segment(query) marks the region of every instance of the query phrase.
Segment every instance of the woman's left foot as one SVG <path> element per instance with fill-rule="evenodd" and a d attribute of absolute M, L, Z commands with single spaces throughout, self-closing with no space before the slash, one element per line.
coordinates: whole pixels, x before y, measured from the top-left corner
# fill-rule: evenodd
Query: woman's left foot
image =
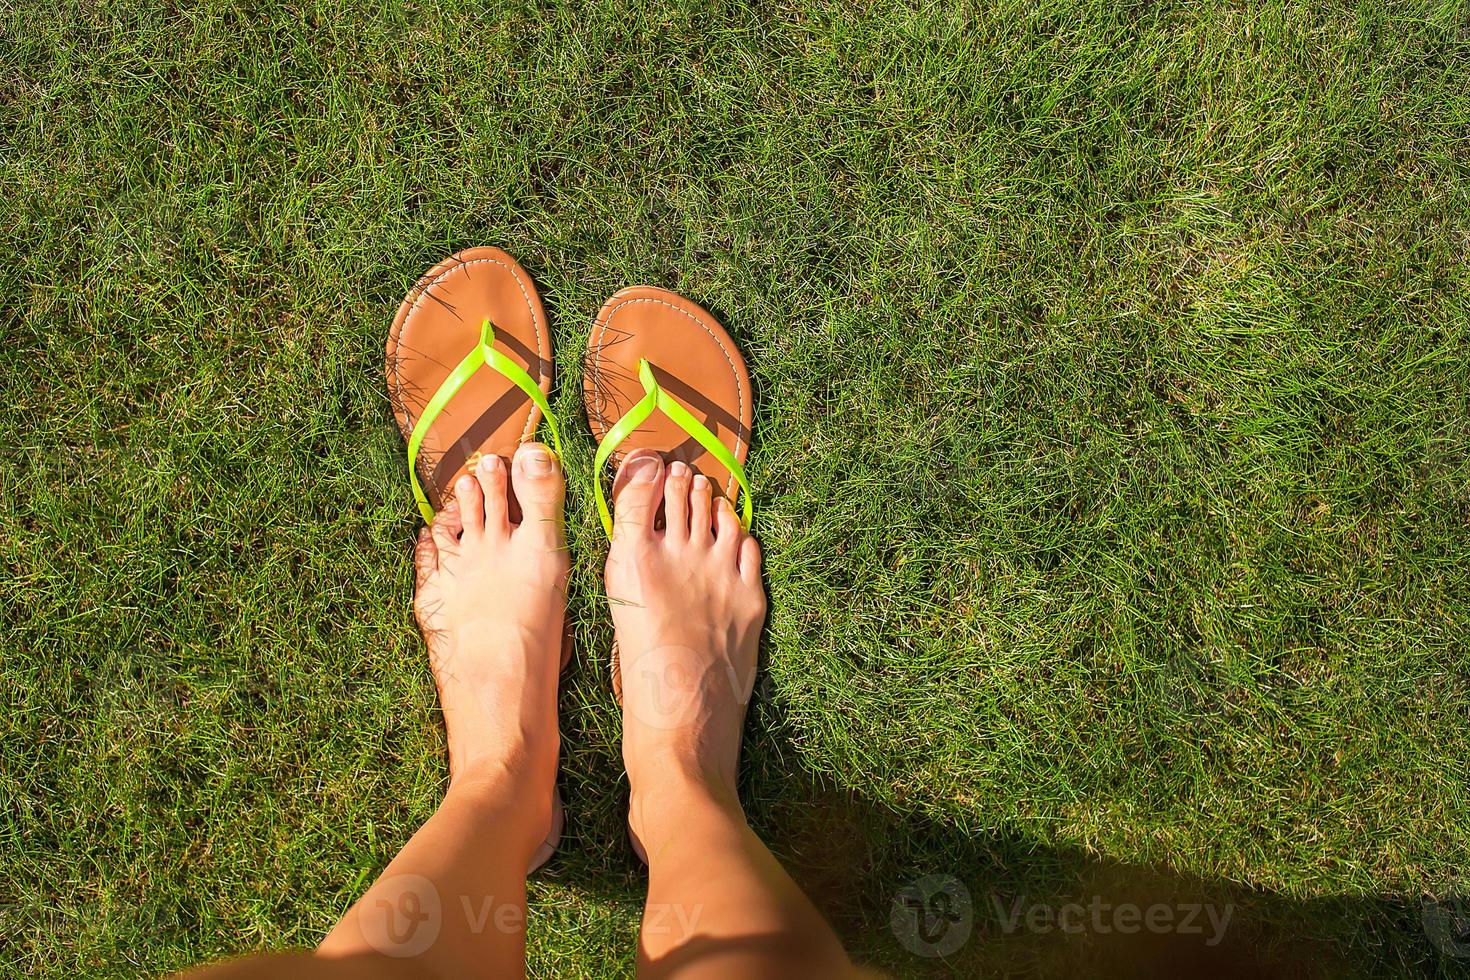
<path fill-rule="evenodd" d="M 416 576 L 415 612 L 427 644 L 446 725 L 452 782 L 482 778 L 498 781 L 509 772 L 524 792 L 527 778 L 545 784 L 545 794 L 534 794 L 550 805 L 559 741 L 556 712 L 568 569 L 563 520 L 564 477 L 554 454 L 542 444 L 522 444 L 509 465 L 500 456 L 483 456 L 472 476 L 462 476 L 455 485 L 455 497 L 420 534 L 415 554 Z M 511 522 L 511 490 L 522 514 L 518 522 Z"/>

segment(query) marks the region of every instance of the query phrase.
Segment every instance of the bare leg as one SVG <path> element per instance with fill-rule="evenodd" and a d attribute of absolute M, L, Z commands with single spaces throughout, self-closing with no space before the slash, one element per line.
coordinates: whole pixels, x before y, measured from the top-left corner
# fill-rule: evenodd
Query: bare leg
<path fill-rule="evenodd" d="M 837 938 L 803 893 L 746 824 L 735 788 L 743 715 L 753 686 L 759 634 L 765 613 L 758 544 L 742 529 L 728 500 L 713 501 L 710 483 L 680 462 L 665 468 L 656 453 L 634 453 L 626 460 L 617 480 L 617 525 L 607 567 L 607 587 L 619 642 L 624 708 L 624 756 L 632 788 L 630 827 L 647 852 L 651 881 L 640 938 L 639 973 L 652 977 L 843 977 L 853 972 Z M 662 501 L 666 527 L 656 531 L 653 522 Z"/>
<path fill-rule="evenodd" d="M 556 703 L 567 568 L 562 519 L 563 479 L 554 457 L 543 446 L 528 444 L 516 452 L 511 475 L 503 459 L 488 457 L 456 487 L 456 498 L 421 535 L 415 555 L 417 569 L 416 612 L 425 635 L 447 727 L 451 780 L 444 802 L 329 934 L 311 959 L 257 958 L 216 967 L 212 977 L 308 976 L 381 978 L 490 976 L 515 977 L 525 974 L 525 871 L 548 831 L 559 744 Z M 508 518 L 508 479 L 524 514 L 517 525 Z"/>

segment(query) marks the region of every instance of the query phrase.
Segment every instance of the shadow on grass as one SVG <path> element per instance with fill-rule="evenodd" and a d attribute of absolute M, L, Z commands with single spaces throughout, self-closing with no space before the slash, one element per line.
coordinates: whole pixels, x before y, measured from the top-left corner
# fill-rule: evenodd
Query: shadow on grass
<path fill-rule="evenodd" d="M 769 683 L 761 683 L 747 725 L 741 792 L 751 824 L 836 929 L 856 961 L 896 977 L 1181 978 L 1241 978 L 1470 977 L 1470 903 L 1465 896 L 1428 906 L 1416 895 L 1301 900 L 1229 882 L 1202 880 L 1165 868 L 1128 865 L 1003 829 L 971 831 L 913 811 L 902 811 L 801 768 L 802 750 L 790 741 L 791 727 Z M 558 880 L 627 910 L 642 906 L 645 873 L 628 845 L 623 821 L 628 797 L 618 760 L 585 755 L 562 769 L 576 821 L 550 874 Z M 576 721 L 604 717 L 601 711 L 564 715 L 563 735 L 569 744 L 616 745 L 607 732 L 580 731 Z"/>
<path fill-rule="evenodd" d="M 1427 908 L 1416 898 L 1384 897 L 1300 901 L 1230 883 L 1200 880 L 1161 868 L 1130 866 L 1001 831 L 970 833 L 915 813 L 901 813 L 810 774 L 757 765 L 748 767 L 743 794 L 756 829 L 837 929 L 857 959 L 900 976 L 1003 976 L 1133 978 L 1338 978 L 1364 976 L 1470 976 L 1470 947 L 1464 902 Z M 778 705 L 762 704 L 754 758 L 796 760 L 801 755 L 781 739 Z"/>

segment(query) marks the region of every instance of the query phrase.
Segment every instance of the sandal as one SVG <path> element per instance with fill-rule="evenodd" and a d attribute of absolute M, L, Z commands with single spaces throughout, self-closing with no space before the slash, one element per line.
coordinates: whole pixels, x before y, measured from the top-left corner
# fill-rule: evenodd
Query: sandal
<path fill-rule="evenodd" d="M 752 497 L 744 470 L 753 418 L 753 401 L 748 370 L 732 339 L 709 312 L 687 298 L 654 286 L 634 286 L 619 291 L 604 304 L 591 331 L 584 374 L 584 401 L 593 432 L 599 443 L 594 465 L 597 508 L 609 538 L 614 527 L 600 477 L 607 461 L 619 465 L 627 454 L 642 447 L 657 450 L 669 461 L 682 461 L 706 477 L 733 502 L 738 498 L 742 523 L 749 530 L 752 517 Z"/>
<path fill-rule="evenodd" d="M 552 436 L 554 450 L 561 455 L 559 428 L 546 400 L 552 381 L 551 338 L 543 306 L 527 273 L 507 254 L 498 248 L 482 247 L 458 252 L 428 271 L 406 295 L 387 340 L 387 381 L 395 416 L 408 445 L 408 466 L 415 499 L 426 523 L 451 498 L 454 480 L 471 471 L 483 454 L 513 455 L 517 446 L 531 437 L 544 417 Z"/>

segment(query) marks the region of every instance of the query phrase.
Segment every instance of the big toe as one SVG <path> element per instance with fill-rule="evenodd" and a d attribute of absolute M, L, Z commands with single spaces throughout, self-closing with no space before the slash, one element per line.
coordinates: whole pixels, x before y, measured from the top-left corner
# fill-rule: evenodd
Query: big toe
<path fill-rule="evenodd" d="M 565 481 L 559 462 L 549 448 L 540 443 L 528 442 L 517 448 L 512 464 L 512 480 L 515 496 L 520 505 L 522 516 L 520 530 L 556 539 L 561 536 Z"/>
<path fill-rule="evenodd" d="M 652 534 L 657 511 L 662 498 L 665 469 L 661 456 L 652 450 L 638 450 L 628 456 L 620 468 L 614 482 L 615 518 L 614 537 L 628 539 Z"/>

